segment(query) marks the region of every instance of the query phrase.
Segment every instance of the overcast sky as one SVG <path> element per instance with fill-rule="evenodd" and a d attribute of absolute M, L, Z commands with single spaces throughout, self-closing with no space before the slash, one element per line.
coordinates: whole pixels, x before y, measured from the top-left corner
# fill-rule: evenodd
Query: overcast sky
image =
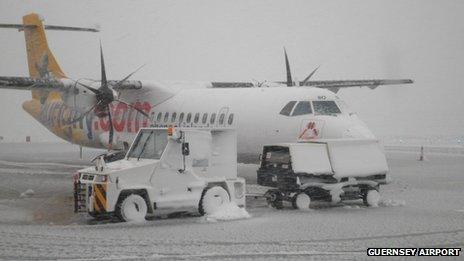
<path fill-rule="evenodd" d="M 0 23 L 20 23 L 23 15 L 32 12 L 41 13 L 47 24 L 73 26 L 101 26 L 102 32 L 98 34 L 50 31 L 46 33 L 50 46 L 65 73 L 72 78 L 88 77 L 99 79 L 98 40 L 102 39 L 108 76 L 112 79 L 120 79 L 142 64 L 148 63 L 134 78 L 151 80 L 214 80 L 218 81 L 285 80 L 283 45 L 287 48 L 294 76 L 301 80 L 317 66 L 322 66 L 313 78 L 319 80 L 388 78 L 413 78 L 416 84 L 405 86 L 387 86 L 371 90 L 366 88 L 343 90 L 338 92 L 380 138 L 394 135 L 423 137 L 441 135 L 464 137 L 464 88 L 462 83 L 464 65 L 464 1 L 352 1 L 174 1 L 10 1 L 0 0 Z M 30 92 L 0 90 L 0 134 L 7 140 L 23 140 L 25 135 L 32 135 L 34 140 L 47 141 L 59 141 L 22 109 L 21 103 L 30 98 Z M 28 76 L 24 35 L 14 30 L 0 29 L 1 51 L 0 76 Z"/>

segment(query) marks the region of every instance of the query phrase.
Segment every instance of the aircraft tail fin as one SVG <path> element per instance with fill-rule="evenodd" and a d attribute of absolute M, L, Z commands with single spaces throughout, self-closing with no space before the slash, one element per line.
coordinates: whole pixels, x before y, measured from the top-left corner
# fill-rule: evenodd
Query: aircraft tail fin
<path fill-rule="evenodd" d="M 38 14 L 32 13 L 23 17 L 23 28 L 25 37 L 27 54 L 29 72 L 30 78 L 64 78 L 66 77 L 55 58 L 52 52 L 50 51 L 46 37 L 44 26 Z"/>
<path fill-rule="evenodd" d="M 23 16 L 23 24 L 6 24 L 0 23 L 0 28 L 18 29 L 18 31 L 24 31 L 28 63 L 29 75 L 31 79 L 44 79 L 49 80 L 67 78 L 63 71 L 60 67 L 49 47 L 46 37 L 45 30 L 77 31 L 94 32 L 99 32 L 99 30 L 95 28 L 90 28 L 74 27 L 50 25 L 44 25 L 40 16 L 34 13 L 30 13 L 30 14 Z M 42 90 L 32 90 L 33 98 L 44 98 L 47 92 Z"/>

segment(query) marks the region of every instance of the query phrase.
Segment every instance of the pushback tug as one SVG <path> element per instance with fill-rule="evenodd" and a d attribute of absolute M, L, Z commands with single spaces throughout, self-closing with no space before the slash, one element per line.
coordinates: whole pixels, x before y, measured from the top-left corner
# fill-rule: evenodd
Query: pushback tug
<path fill-rule="evenodd" d="M 144 128 L 139 131 L 132 145 L 123 159 L 108 163 L 104 161 L 103 157 L 97 159 L 95 166 L 80 170 L 76 173 L 74 182 L 75 212 L 86 212 L 95 218 L 115 217 L 123 221 L 140 221 L 149 216 L 156 216 L 177 213 L 189 212 L 203 214 L 212 214 L 225 203 L 234 202 L 240 207 L 245 207 L 245 179 L 237 177 L 237 164 L 236 131 L 229 129 L 185 129 L 159 128 Z"/>

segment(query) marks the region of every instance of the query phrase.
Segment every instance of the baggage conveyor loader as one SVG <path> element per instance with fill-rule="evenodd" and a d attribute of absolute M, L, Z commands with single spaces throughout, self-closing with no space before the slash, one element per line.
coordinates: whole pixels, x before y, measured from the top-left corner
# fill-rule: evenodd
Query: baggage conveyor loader
<path fill-rule="evenodd" d="M 379 185 L 388 183 L 388 168 L 385 156 L 381 147 L 377 140 L 363 139 L 330 140 L 326 139 L 294 143 L 286 143 L 264 146 L 260 167 L 257 172 L 257 180 L 259 185 L 271 187 L 264 195 L 268 203 L 273 207 L 279 209 L 283 207 L 283 201 L 291 201 L 293 208 L 304 209 L 309 208 L 312 201 L 321 201 L 337 203 L 343 200 L 349 200 L 362 199 L 367 206 L 377 206 L 380 200 Z"/>

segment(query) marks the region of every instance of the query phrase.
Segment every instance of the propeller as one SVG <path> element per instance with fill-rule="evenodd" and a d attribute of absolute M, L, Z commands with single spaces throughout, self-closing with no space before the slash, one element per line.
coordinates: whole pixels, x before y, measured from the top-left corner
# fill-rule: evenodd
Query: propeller
<path fill-rule="evenodd" d="M 76 119 L 72 120 L 70 124 L 72 124 L 81 120 L 87 116 L 90 112 L 95 111 L 96 115 L 101 118 L 108 117 L 109 127 L 109 137 L 108 141 L 109 145 L 108 150 L 111 150 L 112 148 L 114 133 L 113 119 L 110 108 L 110 104 L 116 101 L 125 104 L 129 107 L 137 111 L 146 117 L 150 119 L 148 114 L 142 110 L 123 100 L 119 98 L 119 94 L 112 87 L 119 87 L 134 74 L 144 66 L 144 64 L 118 82 L 111 87 L 108 83 L 106 75 L 106 71 L 105 67 L 103 51 L 101 43 L 100 44 L 100 51 L 101 73 L 101 86 L 97 89 L 82 83 L 75 81 L 77 83 L 90 91 L 95 94 L 96 101 L 94 105 L 93 105 Z"/>
<path fill-rule="evenodd" d="M 287 81 L 285 82 L 288 87 L 292 87 L 297 85 L 296 84 L 292 79 L 291 71 L 288 56 L 285 47 L 284 48 L 284 53 L 285 59 L 286 71 Z M 310 79 L 316 72 L 319 68 L 321 66 L 318 66 L 301 82 L 298 83 L 299 86 L 304 86 L 304 84 L 310 80 Z"/>
<path fill-rule="evenodd" d="M 288 87 L 294 86 L 294 83 L 292 79 L 291 72 L 291 71 L 287 54 L 285 47 L 284 46 L 284 51 L 285 59 L 286 69 L 287 81 L 286 83 Z"/>

